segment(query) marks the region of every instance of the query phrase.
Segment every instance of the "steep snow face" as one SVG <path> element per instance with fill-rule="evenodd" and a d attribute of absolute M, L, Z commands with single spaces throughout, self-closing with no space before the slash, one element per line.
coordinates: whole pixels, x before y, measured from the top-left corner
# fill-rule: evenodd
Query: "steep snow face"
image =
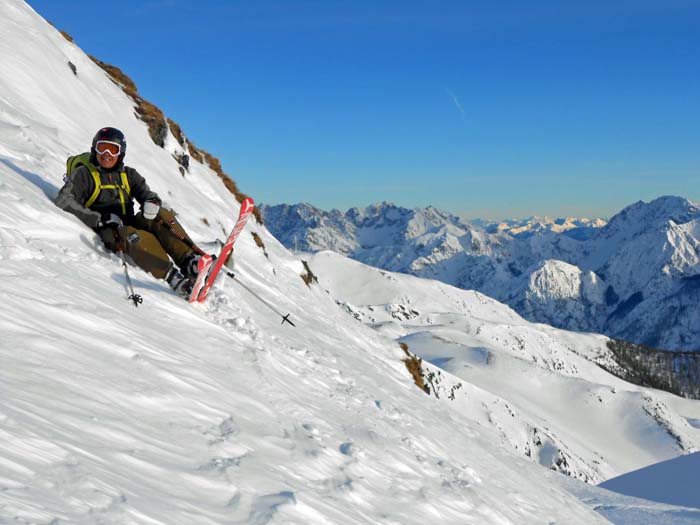
<path fill-rule="evenodd" d="M 684 199 L 668 197 L 658 199 L 651 204 L 638 203 L 625 210 L 601 231 L 598 241 L 602 247 L 599 253 L 609 251 L 610 255 L 598 271 L 611 286 L 620 302 L 615 302 L 604 327 L 607 333 L 652 346 L 668 349 L 698 350 L 700 338 L 700 315 L 691 305 L 699 299 L 696 277 L 700 272 L 700 239 L 697 235 L 700 216 L 698 207 Z"/>
<path fill-rule="evenodd" d="M 262 205 L 262 209 L 271 223 L 279 226 L 277 237 L 287 246 L 298 251 L 314 251 L 322 249 L 331 249 L 339 253 L 349 253 L 359 247 L 356 237 L 356 226 L 346 221 L 344 216 L 337 210 L 324 212 L 308 204 L 299 204 L 292 206 L 285 205 L 272 207 Z"/>
<path fill-rule="evenodd" d="M 687 307 L 695 298 L 694 277 L 700 274 L 700 212 L 697 205 L 679 197 L 662 197 L 650 203 L 636 203 L 623 210 L 604 227 L 602 221 L 555 221 L 532 219 L 521 225 L 473 224 L 452 221 L 449 215 L 429 210 L 434 218 L 429 229 L 410 237 L 394 223 L 390 242 L 382 244 L 381 222 L 375 222 L 371 249 L 365 249 L 353 238 L 347 241 L 347 249 L 339 252 L 376 267 L 436 279 L 466 289 L 475 289 L 511 305 L 529 319 L 572 330 L 603 331 L 608 335 L 667 349 L 697 350 L 700 332 L 695 311 Z M 289 247 L 285 223 L 276 223 L 275 207 L 270 207 L 268 221 L 273 231 Z M 323 227 L 312 229 L 294 229 L 294 236 L 324 238 Z M 556 260 L 576 268 L 549 268 L 547 260 Z M 406 211 L 401 217 L 421 216 L 422 210 Z M 315 243 L 313 249 L 334 249 L 330 244 Z M 571 277 L 576 274 L 583 276 L 580 287 Z M 374 217 L 384 207 L 372 206 Z M 561 292 L 568 289 L 564 305 Z M 654 316 L 653 311 L 663 312 L 662 316 Z"/>
<path fill-rule="evenodd" d="M 268 206 L 263 205 L 261 209 L 273 228 L 273 233 L 286 244 L 293 243 L 301 251 L 314 251 L 322 249 L 332 249 L 340 253 L 348 254 L 356 250 L 370 251 L 374 248 L 390 245 L 400 246 L 404 243 L 438 231 L 444 228 L 452 235 L 462 236 L 468 228 L 459 218 L 432 208 L 410 210 L 396 206 L 390 203 L 382 203 L 363 208 L 352 208 L 344 214 L 337 210 L 326 212 L 307 204 Z M 331 248 L 327 243 L 335 243 L 339 249 Z M 344 237 L 344 243 L 338 243 L 337 237 Z"/>
<path fill-rule="evenodd" d="M 628 207 L 617 214 L 592 242 L 587 257 L 582 258 L 579 264 L 583 267 L 592 269 L 603 276 L 614 287 L 617 294 L 624 299 L 639 291 L 651 295 L 671 285 L 671 279 L 678 276 L 699 273 L 698 238 L 693 235 L 696 230 L 695 225 L 700 216 L 700 209 L 688 200 L 675 197 L 661 197 L 650 203 L 639 202 Z"/>
<path fill-rule="evenodd" d="M 665 227 L 669 220 L 679 224 L 686 223 L 699 217 L 700 209 L 697 205 L 684 198 L 672 196 L 662 196 L 649 203 L 640 201 L 629 206 L 613 217 L 607 225 L 599 231 L 599 237 L 607 239 L 618 238 L 618 244 L 620 239 L 629 240 L 647 231 L 660 229 Z"/>
<path fill-rule="evenodd" d="M 676 223 L 670 218 L 686 210 L 685 206 L 674 212 L 667 209 L 668 201 L 662 198 L 659 204 L 665 214 L 665 220 L 657 217 L 662 211 L 652 207 L 647 214 L 631 213 L 632 217 L 623 222 L 616 219 L 612 222 L 610 231 L 602 230 L 598 240 L 600 248 L 587 259 L 582 261 L 582 265 L 589 267 L 599 266 L 597 272 L 605 274 L 607 279 L 623 298 L 652 285 L 656 287 L 670 286 L 673 279 L 680 276 L 693 275 L 700 270 L 700 242 L 695 235 L 700 214 L 684 223 Z M 648 293 L 656 293 L 656 288 L 649 288 Z M 604 262 L 600 262 L 603 254 L 606 256 Z M 688 203 L 690 210 L 697 209 Z M 687 214 L 682 214 L 682 218 L 688 218 Z"/>
<path fill-rule="evenodd" d="M 19 0 L 0 2 L 0 284 L 0 522 L 33 523 L 132 523 L 136 524 L 297 523 L 569 523 L 594 524 L 606 521 L 542 473 L 546 471 L 515 453 L 469 415 L 468 407 L 428 397 L 412 384 L 397 343 L 350 318 L 323 289 L 302 282 L 303 265 L 253 220 L 236 245 L 236 272 L 239 279 L 267 301 L 290 313 L 298 328 L 280 325 L 277 315 L 232 281 L 218 283 L 205 306 L 193 307 L 173 294 L 166 285 L 132 266 L 128 271 L 144 302 L 136 309 L 125 297 L 123 269 L 117 257 L 104 251 L 93 232 L 50 202 L 60 184 L 66 156 L 86 149 L 95 130 L 108 123 L 125 131 L 129 144 L 127 162 L 140 170 L 180 218 L 197 243 L 212 250 L 216 237 L 231 227 L 239 206 L 210 169 L 194 161 L 183 178 L 171 154 L 175 142 L 168 136 L 165 150 L 152 144 L 145 125 L 134 117 L 133 104 L 83 53 Z M 474 294 L 473 319 L 517 318 L 513 312 Z M 249 232 L 259 234 L 267 249 L 259 249 Z M 361 291 L 366 285 L 359 277 L 346 276 Z"/>
<path fill-rule="evenodd" d="M 603 371 L 596 363 L 606 363 L 611 357 L 604 336 L 577 334 L 527 322 L 510 308 L 477 292 L 461 290 L 441 283 L 376 269 L 327 251 L 314 255 L 309 262 L 319 281 L 353 318 L 386 336 L 398 339 L 425 361 L 466 382 L 458 389 L 450 375 L 440 380 L 432 367 L 434 382 L 429 385 L 443 399 L 452 397 L 455 408 L 496 433 L 498 442 L 546 467 L 589 482 L 599 482 L 621 471 L 634 470 L 634 465 L 654 463 L 664 458 L 700 449 L 700 433 L 694 422 L 700 403 L 627 384 Z M 596 280 L 559 261 L 549 261 L 542 270 L 564 272 L 571 285 L 558 293 L 561 300 L 580 294 L 595 302 L 602 299 Z"/>

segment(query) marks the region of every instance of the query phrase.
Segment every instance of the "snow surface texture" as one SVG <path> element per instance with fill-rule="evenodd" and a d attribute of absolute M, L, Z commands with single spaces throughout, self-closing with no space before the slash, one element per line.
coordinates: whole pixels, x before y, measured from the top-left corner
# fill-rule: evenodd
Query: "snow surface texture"
<path fill-rule="evenodd" d="M 700 508 L 700 453 L 694 453 L 644 468 L 605 482 L 601 486 L 620 493 L 643 497 L 651 500 L 689 507 Z"/>
<path fill-rule="evenodd" d="M 590 361 L 603 362 L 610 357 L 603 336 L 567 333 L 544 325 L 529 324 L 507 307 L 480 294 L 413 277 L 381 271 L 350 260 L 332 252 L 320 252 L 309 259 L 322 287 L 326 287 L 354 318 L 389 336 L 399 338 L 424 360 L 449 372 L 437 389 L 443 399 L 453 392 L 455 410 L 497 432 L 497 439 L 503 446 L 510 446 L 551 470 L 569 474 L 571 481 L 557 480 L 616 524 L 681 524 L 700 523 L 700 510 L 653 503 L 609 493 L 574 480 L 597 481 L 615 469 L 630 470 L 631 463 L 659 461 L 648 456 L 680 449 L 687 451 L 698 450 L 697 420 L 691 415 L 698 410 L 698 402 L 627 384 L 604 372 Z M 678 495 L 654 500 L 697 507 L 697 498 L 684 497 L 686 489 L 695 494 L 699 474 L 690 468 L 697 453 L 672 460 L 683 466 L 661 478 L 647 475 L 642 483 L 618 483 L 617 478 L 604 487 L 622 487 L 620 492 L 650 498 L 655 494 Z M 455 394 L 455 377 L 465 380 Z"/>
<path fill-rule="evenodd" d="M 354 317 L 383 334 L 408 344 L 410 351 L 467 383 L 456 397 L 463 400 L 468 416 L 497 431 L 500 441 L 547 467 L 589 482 L 596 483 L 643 466 L 700 449 L 700 435 L 694 421 L 700 402 L 628 384 L 603 371 L 596 363 L 605 363 L 611 356 L 604 336 L 573 333 L 525 321 L 511 309 L 477 292 L 465 291 L 437 282 L 378 270 L 328 251 L 311 256 L 310 264 L 322 287 L 327 288 Z"/>
<path fill-rule="evenodd" d="M 578 482 L 569 478 L 558 477 L 556 481 L 600 513 L 613 523 L 620 525 L 696 525 L 700 523 L 700 508 L 675 506 L 623 495 Z M 661 480 L 650 477 L 646 478 L 646 482 L 642 485 L 655 494 L 680 487 L 686 480 L 677 475 L 672 478 Z M 697 488 L 697 472 L 691 474 Z M 682 467 L 680 473 L 687 474 L 690 472 Z M 670 483 L 665 488 L 659 485 L 664 482 Z M 693 456 L 685 456 L 677 459 L 683 460 Z M 551 477 L 558 476 L 552 472 Z"/>
<path fill-rule="evenodd" d="M 106 253 L 91 230 L 50 203 L 60 185 L 66 156 L 86 149 L 95 130 L 111 124 L 125 131 L 129 144 L 127 159 L 176 211 L 195 240 L 208 247 L 234 223 L 238 205 L 214 173 L 195 161 L 183 178 L 171 154 L 183 152 L 171 136 L 163 150 L 152 143 L 145 125 L 134 117 L 133 104 L 88 58 L 20 0 L 0 2 L 0 252 L 0 523 L 83 524 L 354 523 L 596 524 L 609 522 L 574 494 L 569 480 L 543 468 L 512 445 L 524 441 L 517 433 L 509 440 L 503 435 L 525 426 L 508 423 L 502 398 L 469 384 L 454 401 L 425 395 L 415 387 L 402 361 L 405 356 L 394 339 L 358 322 L 321 287 L 303 284 L 304 265 L 252 220 L 235 250 L 237 277 L 292 317 L 298 328 L 281 325 L 279 317 L 231 281 L 218 283 L 205 306 L 193 306 L 174 295 L 164 283 L 132 266 L 129 274 L 145 302 L 137 309 L 126 298 L 124 273 L 117 256 Z M 626 420 L 637 461 L 624 454 L 595 471 L 608 476 L 694 448 L 700 429 L 689 423 L 700 420 L 699 404 L 620 384 L 631 411 Z M 501 304 L 473 294 L 476 299 L 465 319 L 475 325 L 484 323 L 494 339 L 504 338 L 512 325 L 532 327 Z M 435 299 L 423 309 L 440 321 L 444 300 L 443 284 L 431 283 Z M 362 272 L 346 276 L 353 295 L 366 292 L 368 302 L 375 300 Z M 559 333 L 582 353 L 603 340 Z M 658 411 L 644 419 L 633 406 L 643 403 L 641 392 L 655 400 Z M 546 377 L 576 378 L 567 361 L 556 374 L 545 364 Z M 554 365 L 551 351 L 528 349 Z M 249 231 L 257 233 L 266 245 L 267 256 L 256 244 Z M 556 447 L 550 444 L 538 457 L 554 457 Z M 604 389 L 612 379 L 598 370 Z M 459 379 L 444 371 L 445 384 Z M 577 378 L 584 396 L 588 380 Z M 578 488 L 613 497 L 601 489 Z"/>
<path fill-rule="evenodd" d="M 469 223 L 432 207 L 411 210 L 384 203 L 363 208 L 354 208 L 344 214 L 338 211 L 325 212 L 307 204 L 262 207 L 267 227 L 290 249 L 308 251 L 329 249 L 379 268 L 435 279 L 466 289 L 474 289 L 507 303 L 528 319 L 571 330 L 591 331 L 666 350 L 698 350 L 700 338 L 700 286 L 700 208 L 686 199 L 675 197 L 662 197 L 650 203 L 636 203 L 617 214 L 607 225 L 601 220 L 530 220 L 523 224 Z"/>

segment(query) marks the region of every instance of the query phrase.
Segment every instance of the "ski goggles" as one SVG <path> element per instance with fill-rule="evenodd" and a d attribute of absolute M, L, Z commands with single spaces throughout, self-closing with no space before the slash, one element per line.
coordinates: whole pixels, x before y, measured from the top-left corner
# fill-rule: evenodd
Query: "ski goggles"
<path fill-rule="evenodd" d="M 113 156 L 118 156 L 121 151 L 121 144 L 109 141 L 98 141 L 95 145 L 95 150 L 98 154 L 102 154 L 109 153 Z"/>

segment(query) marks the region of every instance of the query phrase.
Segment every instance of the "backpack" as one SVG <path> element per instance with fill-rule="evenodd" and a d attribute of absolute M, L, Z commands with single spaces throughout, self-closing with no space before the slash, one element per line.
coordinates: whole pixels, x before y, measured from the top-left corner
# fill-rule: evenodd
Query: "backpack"
<path fill-rule="evenodd" d="M 127 175 L 125 171 L 120 172 L 121 181 L 121 185 L 113 184 L 102 184 L 99 172 L 95 166 L 90 161 L 90 152 L 85 152 L 80 154 L 68 157 L 66 161 L 66 173 L 64 177 L 64 182 L 68 179 L 76 168 L 82 165 L 86 167 L 92 175 L 95 186 L 93 193 L 84 204 L 85 208 L 90 208 L 97 199 L 102 189 L 118 189 L 123 215 L 127 215 L 127 199 L 131 199 L 131 193 Z"/>

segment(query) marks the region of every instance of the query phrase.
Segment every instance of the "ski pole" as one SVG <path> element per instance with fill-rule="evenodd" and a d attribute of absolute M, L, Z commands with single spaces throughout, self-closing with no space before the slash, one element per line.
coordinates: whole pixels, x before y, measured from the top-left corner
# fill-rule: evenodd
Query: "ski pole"
<path fill-rule="evenodd" d="M 224 272 L 227 276 L 231 278 L 245 289 L 252 295 L 282 318 L 282 325 L 286 322 L 294 327 L 296 326 L 289 318 L 290 314 L 284 315 L 280 312 L 272 305 L 261 297 L 250 288 L 238 279 L 233 272 L 229 272 L 224 270 Z"/>
<path fill-rule="evenodd" d="M 286 322 L 295 327 L 296 326 L 289 318 L 290 314 L 284 315 L 281 313 L 273 306 L 262 298 L 246 285 L 236 278 L 235 273 L 224 271 L 226 275 L 234 280 L 255 297 L 282 318 L 282 325 Z M 200 255 L 209 255 L 194 244 L 195 243 L 174 229 L 174 228 L 168 221 L 164 221 L 162 218 L 158 220 L 163 225 L 180 240 Z M 216 255 L 211 256 L 213 260 L 217 259 Z"/>
<path fill-rule="evenodd" d="M 159 218 L 160 224 L 164 226 L 180 240 L 190 248 L 200 255 L 204 256 L 208 254 L 202 250 L 192 241 L 183 234 L 177 231 L 169 222 Z"/>
<path fill-rule="evenodd" d="M 136 307 L 143 302 L 142 298 L 139 294 L 135 294 L 131 280 L 128 271 L 127 264 L 122 247 L 122 241 L 117 229 L 115 227 L 114 232 L 117 242 L 117 254 L 120 256 L 124 270 L 126 279 L 126 289 L 128 295 L 127 299 L 132 301 L 135 307 Z"/>

